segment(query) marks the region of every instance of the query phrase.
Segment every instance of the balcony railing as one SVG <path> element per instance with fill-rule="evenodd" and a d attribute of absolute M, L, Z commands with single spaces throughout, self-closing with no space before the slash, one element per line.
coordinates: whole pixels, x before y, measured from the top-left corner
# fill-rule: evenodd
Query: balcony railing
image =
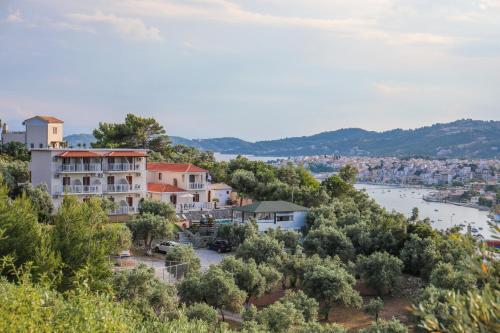
<path fill-rule="evenodd" d="M 206 188 L 206 184 L 204 183 L 189 183 L 188 185 L 188 189 L 191 190 L 202 190 Z"/>
<path fill-rule="evenodd" d="M 101 172 L 102 170 L 101 164 L 97 164 L 93 163 L 94 164 L 63 164 L 58 166 L 58 172 Z"/>
<path fill-rule="evenodd" d="M 177 212 L 189 211 L 198 210 L 211 210 L 212 208 L 212 203 L 204 202 L 193 202 L 191 203 L 182 203 L 176 204 L 176 208 Z"/>
<path fill-rule="evenodd" d="M 105 192 L 116 192 L 123 193 L 130 192 L 138 191 L 142 190 L 140 184 L 128 185 L 130 184 L 109 184 L 105 186 Z"/>
<path fill-rule="evenodd" d="M 74 194 L 98 194 L 102 193 L 102 189 L 101 185 L 63 185 L 62 188 L 61 193 Z"/>
<path fill-rule="evenodd" d="M 135 171 L 144 170 L 144 169 L 141 164 L 121 163 L 110 163 L 105 166 L 105 171 L 113 172 L 128 171 Z"/>
<path fill-rule="evenodd" d="M 110 212 L 111 215 L 134 214 L 136 211 L 135 207 L 131 206 L 121 206 Z"/>

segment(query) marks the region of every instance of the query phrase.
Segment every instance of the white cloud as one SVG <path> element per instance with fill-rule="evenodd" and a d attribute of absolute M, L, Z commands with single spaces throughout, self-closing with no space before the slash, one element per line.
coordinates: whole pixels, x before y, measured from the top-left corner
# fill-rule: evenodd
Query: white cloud
<path fill-rule="evenodd" d="M 14 11 L 11 11 L 5 20 L 6 22 L 11 23 L 16 23 L 23 22 L 23 19 L 20 11 L 18 10 Z"/>
<path fill-rule="evenodd" d="M 89 14 L 75 13 L 67 14 L 67 17 L 72 21 L 83 25 L 102 24 L 107 25 L 124 38 L 129 38 L 141 41 L 162 41 L 163 39 L 158 28 L 146 25 L 142 20 L 136 18 L 120 17 L 113 14 L 106 14 L 98 10 L 95 14 Z M 70 24 L 69 27 L 75 30 L 75 26 Z"/>
<path fill-rule="evenodd" d="M 232 24 L 245 24 L 264 25 L 283 28 L 292 27 L 314 29 L 335 32 L 339 34 L 354 36 L 366 39 L 380 40 L 389 44 L 418 44 L 449 45 L 456 42 L 455 38 L 438 34 L 428 33 L 398 33 L 391 31 L 386 31 L 379 26 L 374 18 L 356 18 L 352 17 L 335 19 L 331 19 L 295 16 L 281 16 L 244 9 L 240 6 L 228 0 L 202 0 L 188 1 L 180 3 L 175 1 L 141 0 L 119 0 L 115 5 L 143 16 L 151 16 L 206 20 Z"/>

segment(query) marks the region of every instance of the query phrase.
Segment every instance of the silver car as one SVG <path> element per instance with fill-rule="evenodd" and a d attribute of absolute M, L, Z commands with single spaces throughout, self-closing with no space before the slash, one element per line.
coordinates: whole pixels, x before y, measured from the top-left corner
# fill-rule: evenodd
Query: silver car
<path fill-rule="evenodd" d="M 153 251 L 157 253 L 166 253 L 173 247 L 180 246 L 181 244 L 177 242 L 173 241 L 164 241 L 162 242 L 157 244 L 153 246 Z"/>

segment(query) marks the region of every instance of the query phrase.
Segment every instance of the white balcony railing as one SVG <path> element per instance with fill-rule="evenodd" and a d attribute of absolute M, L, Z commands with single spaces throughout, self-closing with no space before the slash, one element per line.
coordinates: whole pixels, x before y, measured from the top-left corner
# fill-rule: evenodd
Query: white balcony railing
<path fill-rule="evenodd" d="M 211 210 L 212 208 L 212 203 L 206 202 L 193 202 L 191 203 L 182 203 L 176 204 L 176 211 L 179 212 L 187 211 L 200 210 Z"/>
<path fill-rule="evenodd" d="M 204 183 L 188 183 L 188 189 L 191 190 L 204 190 L 206 188 L 206 184 Z"/>
<path fill-rule="evenodd" d="M 63 164 L 58 166 L 58 172 L 101 172 L 102 170 L 101 164 L 97 164 L 94 163 L 90 164 Z"/>
<path fill-rule="evenodd" d="M 61 193 L 74 194 L 98 194 L 102 193 L 102 189 L 101 185 L 63 185 L 62 188 Z"/>
<path fill-rule="evenodd" d="M 132 214 L 136 212 L 136 211 L 135 207 L 131 206 L 121 206 L 110 212 L 111 215 L 115 215 Z"/>
<path fill-rule="evenodd" d="M 109 184 L 105 186 L 105 192 L 116 192 L 123 193 L 130 192 L 138 191 L 142 190 L 140 184 L 128 185 L 130 184 Z"/>
<path fill-rule="evenodd" d="M 144 170 L 143 166 L 141 164 L 121 163 L 110 163 L 105 166 L 105 171 L 115 172 L 126 171 L 135 171 Z"/>

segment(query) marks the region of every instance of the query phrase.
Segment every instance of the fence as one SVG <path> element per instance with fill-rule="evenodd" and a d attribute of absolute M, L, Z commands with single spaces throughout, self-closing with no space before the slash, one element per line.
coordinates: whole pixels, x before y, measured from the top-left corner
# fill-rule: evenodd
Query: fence
<path fill-rule="evenodd" d="M 165 262 L 161 260 L 157 260 L 149 258 L 139 257 L 129 257 L 125 258 L 113 258 L 115 265 L 115 271 L 138 268 L 137 267 L 142 264 L 154 269 L 155 275 L 158 279 L 167 283 L 174 284 L 182 281 L 186 274 L 188 270 L 188 263 L 184 262 L 169 261 Z"/>

